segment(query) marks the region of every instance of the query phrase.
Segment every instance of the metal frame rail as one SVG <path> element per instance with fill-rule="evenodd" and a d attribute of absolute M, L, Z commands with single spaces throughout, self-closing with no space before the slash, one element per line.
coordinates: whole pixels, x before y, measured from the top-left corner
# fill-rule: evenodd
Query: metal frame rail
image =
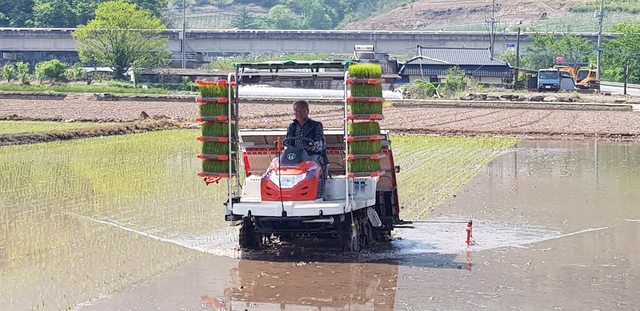
<path fill-rule="evenodd" d="M 235 82 L 235 91 L 232 95 L 232 87 L 229 88 L 229 120 L 231 120 L 232 112 L 232 104 L 235 112 L 235 130 L 233 135 L 236 139 L 231 140 L 232 130 L 231 122 L 229 122 L 229 155 L 231 160 L 232 151 L 235 143 L 236 155 L 235 160 L 237 169 L 235 188 L 230 177 L 228 183 L 229 204 L 228 208 L 233 211 L 233 197 L 238 197 L 241 193 L 240 173 L 239 169 L 240 165 L 239 118 L 240 113 L 239 96 L 239 91 L 243 76 L 269 76 L 275 79 L 281 77 L 307 79 L 326 78 L 343 79 L 344 87 L 343 125 L 345 162 L 347 161 L 348 151 L 348 100 L 348 86 L 346 82 L 348 78 L 348 68 L 351 63 L 348 59 L 338 61 L 295 61 L 244 63 L 234 63 L 235 68 L 235 72 L 228 75 L 228 83 Z M 351 206 L 350 203 L 351 195 L 349 191 L 349 182 L 345 182 L 345 201 L 347 207 Z M 345 176 L 349 176 L 349 171 L 347 163 L 345 163 Z M 298 70 L 309 70 L 308 72 L 290 71 L 291 69 Z M 229 172 L 232 171 L 232 162 L 229 160 Z M 252 69 L 252 71 L 246 71 L 246 69 Z M 327 71 L 321 71 L 322 68 Z"/>

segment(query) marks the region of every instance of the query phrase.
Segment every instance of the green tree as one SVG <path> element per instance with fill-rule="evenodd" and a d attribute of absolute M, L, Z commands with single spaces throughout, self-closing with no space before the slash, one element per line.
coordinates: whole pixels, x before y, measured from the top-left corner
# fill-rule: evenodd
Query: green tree
<path fill-rule="evenodd" d="M 123 74 L 132 67 L 153 67 L 164 65 L 170 54 L 168 50 L 168 39 L 161 37 L 160 32 L 166 28 L 158 18 L 153 17 L 149 11 L 137 9 L 136 5 L 128 3 L 122 0 L 101 3 L 96 11 L 96 18 L 85 25 L 80 25 L 76 31 L 72 34 L 76 44 L 81 61 L 85 63 L 97 62 L 112 69 L 116 78 L 123 78 Z"/>
<path fill-rule="evenodd" d="M 58 80 L 62 78 L 68 66 L 67 64 L 60 61 L 56 59 L 53 60 L 40 62 L 41 63 L 36 64 L 35 71 L 39 82 L 42 83 L 44 79 Z"/>
<path fill-rule="evenodd" d="M 17 72 L 18 78 L 21 84 L 28 84 L 28 83 L 30 79 L 30 68 L 29 63 L 19 62 L 17 64 L 16 62 Z"/>
<path fill-rule="evenodd" d="M 138 9 L 150 11 L 153 17 L 161 18 L 163 14 L 163 10 L 168 7 L 168 0 L 130 0 L 129 3 L 135 4 Z"/>
<path fill-rule="evenodd" d="M 640 82 L 640 24 L 618 24 L 611 28 L 610 32 L 619 32 L 624 34 L 607 41 L 603 45 L 603 53 L 602 57 L 603 67 L 603 78 L 607 80 L 629 82 Z"/>
<path fill-rule="evenodd" d="M 495 56 L 495 58 L 504 61 L 508 63 L 513 67 L 515 67 L 517 62 L 516 57 L 516 51 L 512 49 L 509 49 Z M 520 65 L 522 65 L 522 55 L 520 55 Z"/>
<path fill-rule="evenodd" d="M 233 2 L 236 4 L 246 5 L 248 4 L 252 4 L 259 5 L 263 7 L 271 7 L 279 3 L 281 1 L 277 0 L 258 0 L 260 1 L 252 0 L 234 0 Z"/>
<path fill-rule="evenodd" d="M 255 19 L 249 11 L 246 5 L 241 10 L 234 18 L 231 22 L 233 27 L 240 29 L 251 29 L 256 28 L 256 21 Z"/>
<path fill-rule="evenodd" d="M 66 69 L 64 73 L 64 76 L 69 80 L 78 80 L 82 78 L 85 72 L 84 71 L 81 63 L 77 63 L 72 66 Z"/>
<path fill-rule="evenodd" d="M 329 29 L 333 28 L 333 22 L 327 11 L 323 1 L 321 0 L 314 0 L 308 8 L 304 15 L 304 18 L 302 23 L 302 27 L 308 29 Z"/>
<path fill-rule="evenodd" d="M 33 14 L 32 10 L 34 5 L 34 0 L 22 0 L 18 1 L 8 0 L 0 0 L 0 27 L 25 27 L 29 26 L 29 21 Z"/>
<path fill-rule="evenodd" d="M 78 25 L 83 25 L 87 23 L 95 17 L 95 11 L 97 7 L 100 2 L 96 1 L 88 0 L 71 0 L 72 5 L 71 6 L 76 16 L 75 21 L 74 28 Z"/>
<path fill-rule="evenodd" d="M 556 39 L 555 35 L 551 34 L 534 33 L 534 34 L 529 35 L 529 39 L 532 41 L 532 45 L 531 45 L 525 49 L 531 54 L 531 58 L 533 69 L 548 68 L 552 66 L 555 60 L 555 53 L 553 52 L 554 46 Z"/>
<path fill-rule="evenodd" d="M 344 12 L 338 14 L 337 10 L 341 10 L 346 7 L 341 0 L 287 0 L 285 5 L 294 12 L 301 14 L 303 18 L 301 28 L 308 29 L 332 29 L 341 21 L 344 16 Z"/>
<path fill-rule="evenodd" d="M 299 25 L 298 20 L 291 10 L 287 7 L 283 5 L 275 5 L 269 10 L 268 15 L 268 22 L 271 29 L 298 29 Z"/>
<path fill-rule="evenodd" d="M 446 75 L 444 84 L 442 87 L 442 94 L 446 97 L 454 97 L 460 93 L 466 90 L 468 85 L 469 79 L 466 75 L 464 70 L 457 66 L 453 66 L 446 71 Z"/>
<path fill-rule="evenodd" d="M 33 9 L 33 16 L 30 22 L 34 27 L 49 27 L 72 28 L 76 26 L 76 13 L 72 10 L 71 3 L 65 0 L 36 0 Z"/>
<path fill-rule="evenodd" d="M 416 80 L 412 83 L 403 85 L 402 89 L 402 93 L 405 98 L 414 99 L 426 99 L 432 97 L 436 92 L 436 87 L 432 83 L 421 80 Z"/>
<path fill-rule="evenodd" d="M 566 63 L 570 66 L 576 68 L 580 67 L 581 63 L 587 61 L 594 55 L 595 49 L 588 40 L 572 34 L 563 34 L 559 39 L 556 35 L 549 33 L 537 33 L 529 35 L 533 44 L 525 49 L 531 53 L 530 63 L 533 69 L 548 68 L 554 65 L 556 57 L 564 57 Z"/>
<path fill-rule="evenodd" d="M 559 56 L 564 57 L 566 64 L 576 69 L 577 69 L 584 65 L 585 61 L 588 64 L 590 58 L 595 55 L 595 47 L 586 39 L 573 34 L 563 34 L 560 40 L 553 45 L 554 51 Z"/>
<path fill-rule="evenodd" d="M 5 64 L 2 69 L 2 73 L 3 79 L 7 81 L 8 83 L 12 80 L 16 78 L 16 69 L 14 65 L 10 64 Z"/>

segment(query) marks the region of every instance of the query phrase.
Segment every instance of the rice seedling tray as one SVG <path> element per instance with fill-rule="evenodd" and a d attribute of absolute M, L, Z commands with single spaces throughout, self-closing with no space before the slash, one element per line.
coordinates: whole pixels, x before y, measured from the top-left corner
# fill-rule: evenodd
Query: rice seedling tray
<path fill-rule="evenodd" d="M 386 80 L 381 78 L 376 79 L 372 78 L 371 79 L 361 78 L 349 78 L 346 80 L 346 84 L 351 85 L 355 84 L 358 85 L 376 85 L 383 84 Z"/>
<path fill-rule="evenodd" d="M 229 138 L 227 137 L 206 136 L 205 136 L 201 136 L 197 137 L 197 140 L 203 142 L 214 142 L 225 143 L 229 142 Z"/>
<path fill-rule="evenodd" d="M 196 100 L 197 103 L 206 104 L 228 104 L 229 102 L 229 100 L 225 97 L 211 97 L 205 98 L 201 97 L 197 97 Z"/>
<path fill-rule="evenodd" d="M 371 120 L 369 121 L 383 120 L 384 118 L 385 117 L 381 114 L 357 114 L 353 115 L 348 115 L 347 118 L 349 120 Z"/>
<path fill-rule="evenodd" d="M 230 158 L 228 155 L 208 154 L 199 154 L 198 153 L 197 158 L 205 160 L 222 161 L 228 161 Z M 235 160 L 235 154 L 233 154 L 231 158 Z"/>
<path fill-rule="evenodd" d="M 221 79 L 217 81 L 210 81 L 200 80 L 196 80 L 195 83 L 199 85 L 210 86 L 235 86 L 236 83 L 234 82 L 229 83 L 226 79 Z"/>
<path fill-rule="evenodd" d="M 381 78 L 382 74 L 382 67 L 377 64 L 354 64 L 349 67 L 349 76 L 357 78 Z"/>
<path fill-rule="evenodd" d="M 230 120 L 228 116 L 226 115 L 222 115 L 218 116 L 212 116 L 200 117 L 196 118 L 196 121 L 199 122 L 227 122 Z M 235 118 L 231 118 L 231 121 L 235 121 Z"/>
<path fill-rule="evenodd" d="M 350 96 L 352 97 L 347 97 L 347 102 L 350 103 L 378 103 L 383 102 L 385 101 L 384 97 L 356 97 Z"/>
<path fill-rule="evenodd" d="M 379 160 L 385 157 L 386 157 L 386 155 L 382 153 L 377 153 L 379 154 L 350 154 L 346 157 L 348 161 L 359 160 Z"/>
<path fill-rule="evenodd" d="M 375 135 L 380 133 L 380 126 L 378 122 L 372 121 L 360 122 L 353 122 L 348 125 L 348 132 L 350 136 L 362 136 Z"/>
<path fill-rule="evenodd" d="M 349 173 L 347 174 L 347 178 L 367 177 L 377 177 L 381 176 L 385 174 L 385 171 L 378 171 L 374 172 L 363 172 Z"/>
<path fill-rule="evenodd" d="M 227 173 L 222 173 L 204 172 L 199 172 L 198 174 L 197 172 L 197 176 L 207 178 L 229 178 L 230 175 Z M 233 173 L 235 174 L 231 174 L 231 176 L 236 176 L 237 174 Z"/>
<path fill-rule="evenodd" d="M 362 135 L 360 136 L 348 136 L 347 138 L 347 142 L 351 142 L 368 141 L 382 140 L 386 139 L 384 135 Z"/>

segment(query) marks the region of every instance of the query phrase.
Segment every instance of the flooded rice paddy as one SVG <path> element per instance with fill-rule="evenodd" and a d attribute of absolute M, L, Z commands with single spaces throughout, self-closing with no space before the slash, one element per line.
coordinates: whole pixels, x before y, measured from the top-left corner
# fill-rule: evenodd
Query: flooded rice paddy
<path fill-rule="evenodd" d="M 224 185 L 206 185 L 194 175 L 200 168 L 196 131 L 170 131 L 0 148 L 0 310 L 419 310 L 522 309 L 527 310 L 640 309 L 640 190 L 640 144 L 593 141 L 543 141 L 494 138 L 393 137 L 396 164 L 403 166 L 398 178 L 404 219 L 416 221 L 411 228 L 396 229 L 392 243 L 358 255 L 342 256 L 329 245 L 312 242 L 247 253 L 237 251 L 237 229 L 228 227 L 223 218 Z M 469 219 L 473 220 L 473 245 L 467 247 L 465 227 Z"/>

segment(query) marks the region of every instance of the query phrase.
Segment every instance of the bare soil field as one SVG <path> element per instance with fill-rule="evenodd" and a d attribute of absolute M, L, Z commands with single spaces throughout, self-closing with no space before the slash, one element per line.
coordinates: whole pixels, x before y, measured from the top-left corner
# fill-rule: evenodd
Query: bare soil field
<path fill-rule="evenodd" d="M 388 103 L 384 111 L 385 118 L 380 125 L 396 134 L 412 133 L 444 135 L 504 135 L 537 138 L 565 139 L 600 138 L 610 140 L 627 140 L 640 141 L 640 113 L 631 111 L 627 107 L 592 103 L 541 103 L 507 102 L 489 103 L 474 101 L 432 101 L 416 103 Z M 66 122 L 119 122 L 117 126 L 34 134 L 0 135 L 0 146 L 109 135 L 117 135 L 148 131 L 199 126 L 195 121 L 198 116 L 197 104 L 191 99 L 140 99 L 122 98 L 106 101 L 98 100 L 92 95 L 74 95 L 61 99 L 0 99 L 0 120 L 43 120 Z M 240 108 L 240 128 L 285 128 L 292 119 L 291 100 L 271 100 L 267 101 L 243 101 Z M 318 102 L 311 101 L 311 117 L 324 123 L 325 127 L 342 127 L 342 103 Z M 613 97 L 600 96 L 586 99 L 592 102 L 621 101 Z"/>

